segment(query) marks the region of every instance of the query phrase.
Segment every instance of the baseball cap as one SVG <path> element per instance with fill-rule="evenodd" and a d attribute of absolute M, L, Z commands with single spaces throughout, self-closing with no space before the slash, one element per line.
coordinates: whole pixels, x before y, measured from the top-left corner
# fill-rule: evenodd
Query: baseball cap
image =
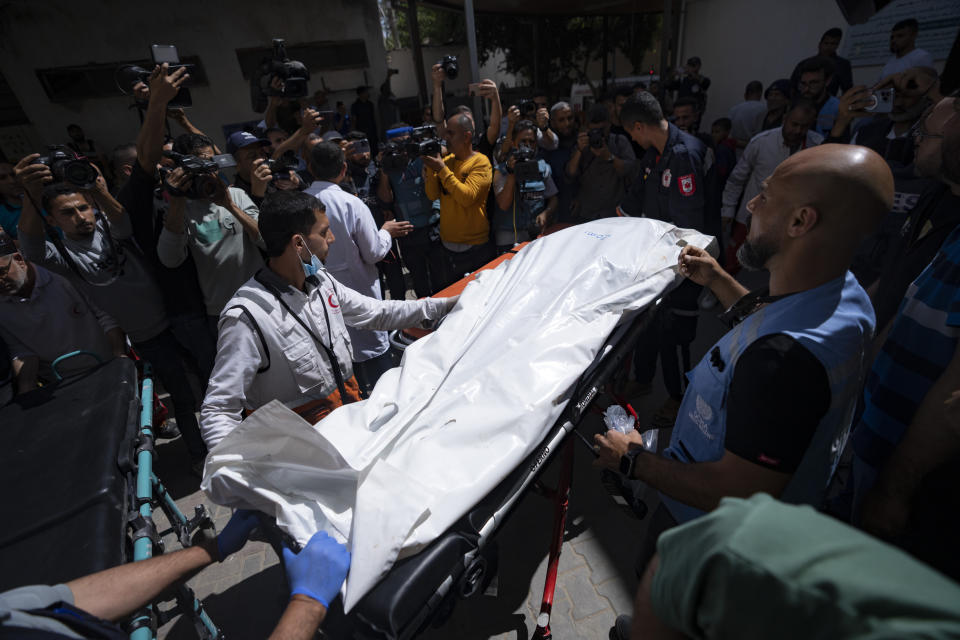
<path fill-rule="evenodd" d="M 226 148 L 227 152 L 233 154 L 238 150 L 247 146 L 258 143 L 265 146 L 270 144 L 269 140 L 258 137 L 246 131 L 239 131 L 230 135 L 227 140 Z"/>
<path fill-rule="evenodd" d="M 323 142 L 327 142 L 345 139 L 338 131 L 334 130 L 330 130 L 323 134 L 322 139 Z"/>
<path fill-rule="evenodd" d="M 792 89 L 790 80 L 785 78 L 784 78 L 773 81 L 764 92 L 764 96 L 766 99 L 771 91 L 776 90 L 780 92 L 788 98 L 791 96 Z"/>

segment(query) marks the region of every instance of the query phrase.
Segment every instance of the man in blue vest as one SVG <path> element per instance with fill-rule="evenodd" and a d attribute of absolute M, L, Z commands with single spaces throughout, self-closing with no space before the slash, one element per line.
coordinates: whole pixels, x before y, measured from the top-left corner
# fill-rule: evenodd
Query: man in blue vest
<path fill-rule="evenodd" d="M 753 225 L 737 256 L 745 267 L 770 270 L 769 290 L 750 293 L 703 250 L 688 246 L 680 253 L 680 272 L 692 281 L 710 288 L 727 310 L 727 317 L 741 321 L 715 344 L 688 375 L 689 383 L 664 456 L 644 451 L 639 432 L 627 436 L 613 432 L 596 436 L 598 462 L 660 490 L 666 508 L 653 516 L 658 529 L 682 523 L 716 507 L 722 496 L 746 497 L 761 491 L 788 502 L 819 505 L 847 434 L 865 370 L 866 355 L 876 321 L 868 297 L 847 268 L 861 240 L 873 231 L 891 208 L 894 190 L 891 171 L 879 155 L 863 146 L 825 145 L 800 151 L 779 165 L 749 205 Z"/>
<path fill-rule="evenodd" d="M 398 239 L 403 260 L 411 275 L 417 298 L 427 297 L 440 290 L 444 282 L 445 257 L 437 228 L 439 209 L 434 202 L 426 197 L 423 179 L 423 162 L 419 156 L 411 157 L 405 150 L 405 144 L 410 138 L 410 127 L 399 125 L 387 133 L 389 138 L 381 160 L 381 169 L 376 195 L 385 208 L 392 209 L 395 219 L 410 222 L 414 229 L 406 236 Z"/>
<path fill-rule="evenodd" d="M 494 239 L 498 254 L 507 252 L 516 244 L 535 239 L 552 220 L 556 212 L 558 203 L 558 190 L 553 181 L 551 167 L 537 152 L 536 124 L 529 120 L 521 120 L 515 127 L 512 148 L 506 150 L 504 161 L 496 166 L 493 183 L 497 207 L 493 217 Z"/>

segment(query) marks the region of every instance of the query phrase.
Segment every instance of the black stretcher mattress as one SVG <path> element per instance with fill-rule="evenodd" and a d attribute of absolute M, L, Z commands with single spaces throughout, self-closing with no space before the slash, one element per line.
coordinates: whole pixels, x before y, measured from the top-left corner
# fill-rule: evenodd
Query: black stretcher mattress
<path fill-rule="evenodd" d="M 450 577 L 457 582 L 465 571 L 464 556 L 477 548 L 480 528 L 518 489 L 527 476 L 540 474 L 547 465 L 543 464 L 544 447 L 555 433 L 554 428 L 541 444 L 491 492 L 455 524 L 418 554 L 398 561 L 380 583 L 364 596 L 347 617 L 343 615 L 339 598 L 324 627 L 332 637 L 348 637 L 366 640 L 414 637 L 443 607 L 443 603 L 430 599 L 441 584 Z M 572 394 L 571 399 L 556 424 L 561 425 L 568 420 L 577 426 L 599 389 L 632 353 L 638 338 L 656 312 L 656 307 L 629 314 L 615 329 L 605 344 L 610 348 L 585 371 Z M 489 562 L 495 563 L 495 548 L 491 545 Z M 490 571 L 496 571 L 491 563 Z"/>
<path fill-rule="evenodd" d="M 118 463 L 118 455 L 128 462 L 138 427 L 138 386 L 135 366 L 129 359 L 117 359 L 56 385 L 29 393 L 0 409 L 0 505 L 4 508 L 0 533 L 0 591 L 28 584 L 57 584 L 128 561 L 125 540 L 127 480 Z"/>

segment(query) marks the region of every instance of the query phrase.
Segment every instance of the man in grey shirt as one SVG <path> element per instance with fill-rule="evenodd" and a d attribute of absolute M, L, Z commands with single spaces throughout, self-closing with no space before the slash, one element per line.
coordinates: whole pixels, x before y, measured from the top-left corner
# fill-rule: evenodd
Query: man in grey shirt
<path fill-rule="evenodd" d="M 600 103 L 590 109 L 588 128 L 579 134 L 576 145 L 567 164 L 566 171 L 568 178 L 579 180 L 578 204 L 573 208 L 578 212 L 576 216 L 581 222 L 616 215 L 616 209 L 626 192 L 626 180 L 634 166 L 636 157 L 627 137 L 610 132 L 610 118 L 607 108 Z"/>
<path fill-rule="evenodd" d="M 226 303 L 240 287 L 264 265 L 260 250 L 264 246 L 257 227 L 258 208 L 243 190 L 227 186 L 214 173 L 196 179 L 216 178 L 216 192 L 208 199 L 186 197 L 194 179 L 184 174 L 182 168 L 176 168 L 166 178 L 167 191 L 171 194 L 170 205 L 157 246 L 158 258 L 165 267 L 174 268 L 183 262 L 189 253 L 194 259 L 212 334 L 216 336 L 218 318 Z M 209 160 L 215 155 L 212 140 L 205 136 L 185 133 L 174 141 L 174 150 L 180 154 L 193 155 Z"/>
<path fill-rule="evenodd" d="M 33 154 L 23 159 L 16 167 L 17 176 L 28 193 L 19 223 L 19 235 L 23 257 L 65 277 L 97 307 L 116 320 L 140 356 L 152 363 L 160 380 L 172 397 L 177 424 L 182 431 L 194 466 L 199 469 L 206 455 L 195 414 L 197 402 L 186 376 L 176 341 L 170 329 L 160 292 L 139 249 L 132 240 L 133 231 L 127 211 L 110 194 L 101 175 L 87 190 L 65 182 L 43 185 L 54 179 L 49 168 L 41 164 L 32 164 L 38 154 Z M 174 437 L 177 431 L 171 427 L 159 431 L 162 437 Z M 39 202 L 47 214 L 45 220 L 36 209 Z M 44 233 L 48 225 L 53 228 L 51 233 Z"/>

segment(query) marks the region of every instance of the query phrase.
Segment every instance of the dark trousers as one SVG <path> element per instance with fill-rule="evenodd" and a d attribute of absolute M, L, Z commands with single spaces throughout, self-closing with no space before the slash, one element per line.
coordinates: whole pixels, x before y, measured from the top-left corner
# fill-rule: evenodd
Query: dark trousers
<path fill-rule="evenodd" d="M 213 318 L 213 334 L 206 314 L 201 313 L 175 315 L 170 318 L 170 328 L 173 334 L 183 349 L 190 357 L 195 366 L 200 386 L 200 394 L 204 395 L 214 364 L 216 353 L 216 318 Z"/>
<path fill-rule="evenodd" d="M 206 456 L 207 450 L 201 435 L 195 412 L 198 408 L 197 401 L 186 374 L 180 355 L 180 349 L 172 331 L 168 328 L 155 337 L 145 341 L 134 343 L 134 348 L 141 357 L 150 363 L 163 386 L 170 395 L 176 420 L 192 460 L 201 460 Z"/>
<path fill-rule="evenodd" d="M 353 362 L 353 370 L 361 390 L 366 398 L 369 396 L 379 378 L 387 371 L 395 366 L 390 350 L 388 350 L 379 356 L 360 362 Z"/>
<path fill-rule="evenodd" d="M 447 262 L 447 276 L 442 288 L 446 287 L 488 263 L 495 257 L 495 249 L 492 243 L 488 242 L 483 244 L 473 246 L 468 250 L 461 252 L 453 251 L 443 247 Z"/>
<path fill-rule="evenodd" d="M 430 226 L 415 229 L 410 235 L 399 240 L 400 247 L 404 264 L 410 272 L 413 282 L 414 289 L 418 298 L 427 297 L 440 290 L 446 279 L 446 258 L 443 246 L 437 239 L 430 239 L 434 229 Z"/>
<path fill-rule="evenodd" d="M 391 299 L 396 300 L 404 300 L 406 297 L 406 286 L 403 275 L 401 262 L 398 255 L 394 250 L 385 259 L 377 263 L 378 270 L 381 282 L 381 288 L 385 291 L 389 291 Z"/>
<path fill-rule="evenodd" d="M 656 373 L 656 364 L 659 357 L 663 371 L 664 382 L 670 396 L 679 401 L 683 395 L 683 383 L 681 366 L 679 360 L 681 347 L 688 347 L 695 339 L 697 323 L 697 301 L 702 288 L 691 281 L 686 280 L 669 294 L 649 326 L 640 337 L 637 344 L 634 362 L 637 382 L 648 384 L 652 382 Z"/>

